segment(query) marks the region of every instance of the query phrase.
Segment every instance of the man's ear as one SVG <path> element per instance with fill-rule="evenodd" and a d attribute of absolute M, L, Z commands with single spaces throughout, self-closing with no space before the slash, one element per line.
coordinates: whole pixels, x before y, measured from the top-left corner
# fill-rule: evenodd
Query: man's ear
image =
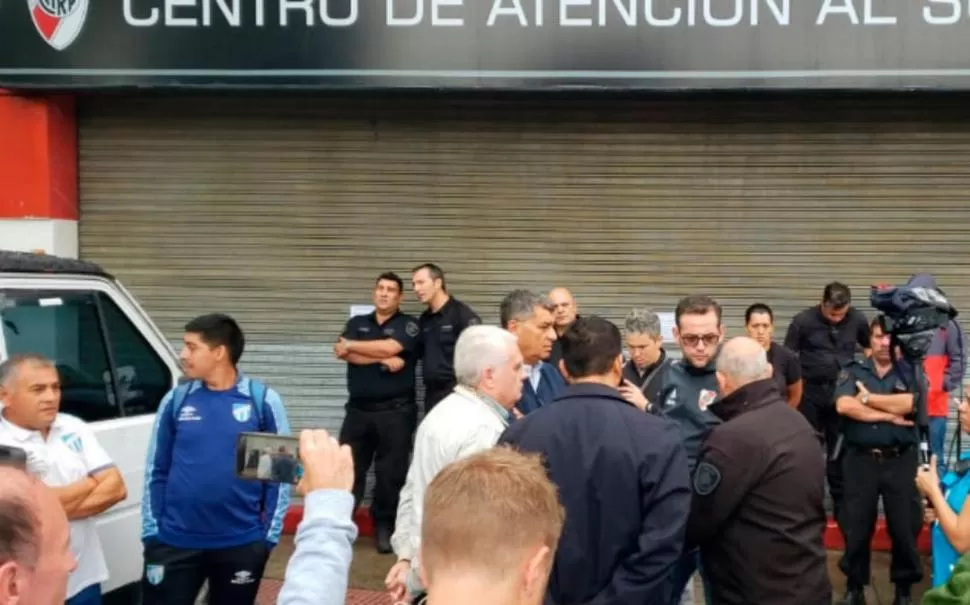
<path fill-rule="evenodd" d="M 678 326 L 674 325 L 672 329 L 672 333 L 675 340 L 679 342 L 680 340 L 680 335 Z"/>
<path fill-rule="evenodd" d="M 571 378 L 567 370 L 565 365 L 564 360 L 560 359 L 558 363 L 558 368 L 560 372 L 567 381 L 570 382 Z"/>
<path fill-rule="evenodd" d="M 8 562 L 0 566 L 0 604 L 5 605 L 16 605 L 23 602 L 23 597 L 27 588 L 27 579 L 22 568 L 16 563 L 12 561 Z"/>
<path fill-rule="evenodd" d="M 543 545 L 526 561 L 524 575 L 524 582 L 523 587 L 527 597 L 527 602 L 538 602 L 536 596 L 545 593 L 550 571 L 551 573 L 553 555 L 551 549 L 547 546 Z"/>
<path fill-rule="evenodd" d="M 509 332 L 517 335 L 519 324 L 518 320 L 513 319 L 508 321 L 505 329 Z"/>
<path fill-rule="evenodd" d="M 720 371 L 716 371 L 715 376 L 718 387 L 718 391 L 723 394 L 727 389 L 727 380 L 724 374 Z"/>

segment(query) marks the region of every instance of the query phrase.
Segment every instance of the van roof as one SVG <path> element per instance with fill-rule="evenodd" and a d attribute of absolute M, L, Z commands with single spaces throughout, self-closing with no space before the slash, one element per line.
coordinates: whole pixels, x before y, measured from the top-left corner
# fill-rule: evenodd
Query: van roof
<path fill-rule="evenodd" d="M 112 278 L 100 265 L 91 262 L 43 254 L 0 250 L 0 273 L 41 273 L 91 275 Z"/>

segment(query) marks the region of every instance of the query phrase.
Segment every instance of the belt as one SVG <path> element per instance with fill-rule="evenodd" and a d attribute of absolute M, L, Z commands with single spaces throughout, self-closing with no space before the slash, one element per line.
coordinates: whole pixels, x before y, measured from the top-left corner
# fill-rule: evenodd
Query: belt
<path fill-rule="evenodd" d="M 861 453 L 877 459 L 889 459 L 896 458 L 905 454 L 910 451 L 913 447 L 912 445 L 905 445 L 901 446 L 897 446 L 876 448 L 856 446 L 852 446 L 853 449 Z"/>

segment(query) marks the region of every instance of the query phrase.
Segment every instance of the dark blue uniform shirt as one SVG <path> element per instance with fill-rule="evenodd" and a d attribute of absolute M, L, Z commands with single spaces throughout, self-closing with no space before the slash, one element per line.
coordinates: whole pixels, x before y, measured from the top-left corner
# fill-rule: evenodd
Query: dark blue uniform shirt
<path fill-rule="evenodd" d="M 918 442 L 917 428 L 901 426 L 888 422 L 859 422 L 843 415 L 842 420 L 842 429 L 847 445 L 866 448 L 887 448 L 914 445 Z M 852 361 L 841 371 L 835 393 L 835 399 L 846 396 L 853 397 L 858 393 L 856 381 L 861 382 L 871 394 L 899 394 L 909 392 L 900 376 L 892 368 L 884 377 L 879 377 L 871 358 L 862 362 Z"/>
<path fill-rule="evenodd" d="M 416 354 L 420 334 L 417 320 L 412 316 L 398 312 L 379 325 L 375 313 L 353 317 L 347 322 L 343 335 L 346 339 L 361 341 L 392 339 L 399 343 L 403 350 L 399 355 L 405 362 L 404 369 L 393 373 L 381 363 L 359 365 L 347 363 L 347 380 L 349 396 L 348 406 L 364 410 L 378 410 L 396 407 L 414 402 Z"/>

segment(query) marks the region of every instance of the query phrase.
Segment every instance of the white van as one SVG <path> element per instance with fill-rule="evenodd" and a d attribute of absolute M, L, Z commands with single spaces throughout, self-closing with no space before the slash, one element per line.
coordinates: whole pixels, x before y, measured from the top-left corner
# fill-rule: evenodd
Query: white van
<path fill-rule="evenodd" d="M 62 381 L 62 410 L 91 423 L 100 442 L 123 473 L 129 497 L 98 517 L 98 527 L 111 577 L 103 586 L 106 603 L 136 603 L 142 568 L 140 509 L 143 491 L 145 458 L 155 413 L 164 395 L 178 382 L 181 372 L 175 352 L 133 297 L 102 268 L 91 263 L 45 255 L 0 251 L 0 361 L 18 353 L 40 353 L 55 361 Z"/>

